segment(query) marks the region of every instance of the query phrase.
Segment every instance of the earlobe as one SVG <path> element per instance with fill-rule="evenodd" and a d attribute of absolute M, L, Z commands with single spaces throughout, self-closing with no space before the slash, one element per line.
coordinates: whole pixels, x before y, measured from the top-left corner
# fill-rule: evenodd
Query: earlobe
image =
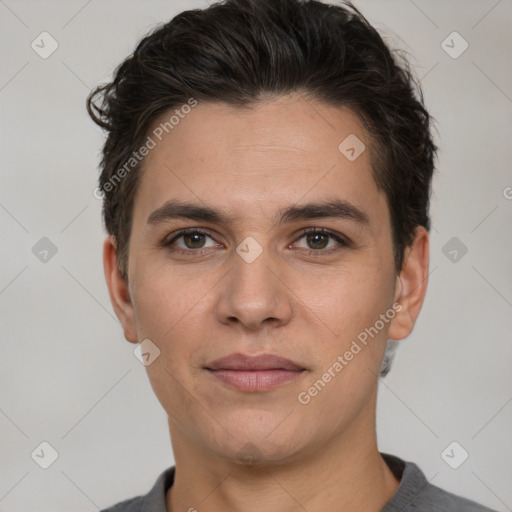
<path fill-rule="evenodd" d="M 429 253 L 429 236 L 427 230 L 419 225 L 416 229 L 415 237 L 412 244 L 406 251 L 402 270 L 397 278 L 397 282 L 395 294 L 395 302 L 399 303 L 402 307 L 400 311 L 393 319 L 390 324 L 388 335 L 389 339 L 399 340 L 408 336 L 412 331 L 422 306 L 426 292 L 428 281 Z"/>
<path fill-rule="evenodd" d="M 116 242 L 114 236 L 109 236 L 104 240 L 103 251 L 103 260 L 105 277 L 109 292 L 111 302 L 116 315 L 121 323 L 124 331 L 124 335 L 127 341 L 134 343 L 138 342 L 135 325 L 135 320 L 133 308 L 128 287 L 117 267 L 117 263 L 118 255 Z"/>

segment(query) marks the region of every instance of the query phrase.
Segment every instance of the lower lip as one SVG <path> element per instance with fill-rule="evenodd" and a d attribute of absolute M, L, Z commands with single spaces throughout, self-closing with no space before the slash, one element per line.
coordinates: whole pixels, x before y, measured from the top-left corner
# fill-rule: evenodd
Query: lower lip
<path fill-rule="evenodd" d="M 241 391 L 256 392 L 266 391 L 293 380 L 302 375 L 303 371 L 294 371 L 279 369 L 273 370 L 258 370 L 254 371 L 232 370 L 209 370 L 210 373 L 223 382 Z"/>

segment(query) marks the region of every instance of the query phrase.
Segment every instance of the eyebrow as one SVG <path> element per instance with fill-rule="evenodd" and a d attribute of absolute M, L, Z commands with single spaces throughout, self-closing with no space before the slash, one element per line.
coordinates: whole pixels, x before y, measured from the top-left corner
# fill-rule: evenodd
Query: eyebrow
<path fill-rule="evenodd" d="M 309 203 L 299 206 L 290 206 L 279 211 L 280 215 L 278 224 L 290 223 L 295 221 L 325 218 L 338 218 L 351 220 L 361 225 L 369 225 L 369 217 L 365 212 L 345 200 L 335 200 L 313 203 Z M 184 202 L 173 200 L 169 200 L 150 214 L 147 219 L 147 224 L 155 225 L 168 220 L 181 219 L 179 218 L 201 221 L 207 221 L 222 224 L 229 224 L 229 217 L 220 210 L 207 206 L 196 203 Z"/>

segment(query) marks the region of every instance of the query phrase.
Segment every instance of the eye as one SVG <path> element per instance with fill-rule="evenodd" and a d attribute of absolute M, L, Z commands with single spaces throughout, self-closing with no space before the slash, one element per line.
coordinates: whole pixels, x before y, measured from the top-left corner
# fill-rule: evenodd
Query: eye
<path fill-rule="evenodd" d="M 211 248 L 222 246 L 223 245 L 216 242 L 211 232 L 196 228 L 188 228 L 180 231 L 162 242 L 163 246 L 176 253 L 189 254 L 200 254 Z M 308 228 L 303 230 L 302 234 L 292 246 L 303 249 L 310 254 L 330 253 L 338 250 L 341 248 L 350 246 L 350 241 L 342 235 L 322 228 Z M 299 242 L 303 240 L 306 245 L 301 247 Z"/>
<path fill-rule="evenodd" d="M 297 240 L 304 240 L 306 247 L 299 247 L 307 250 L 311 253 L 320 251 L 327 252 L 335 251 L 340 248 L 340 246 L 344 247 L 349 246 L 349 242 L 341 235 L 322 228 L 311 228 L 303 231 L 303 235 Z"/>
<path fill-rule="evenodd" d="M 172 250 L 177 250 L 183 252 L 190 252 L 217 246 L 218 245 L 213 239 L 211 233 L 197 229 L 188 229 L 178 232 L 172 239 L 163 242 L 165 246 L 170 246 Z M 207 241 L 207 237 L 212 241 L 212 245 L 206 245 Z"/>

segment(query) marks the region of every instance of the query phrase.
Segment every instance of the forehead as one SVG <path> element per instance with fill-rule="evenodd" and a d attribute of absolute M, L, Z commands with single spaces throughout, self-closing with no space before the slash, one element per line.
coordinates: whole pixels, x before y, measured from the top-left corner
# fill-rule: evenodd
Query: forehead
<path fill-rule="evenodd" d="M 221 103 L 200 103 L 193 108 L 176 113 L 176 109 L 165 113 L 154 122 L 148 133 L 154 143 L 154 147 L 145 158 L 141 178 L 135 200 L 134 219 L 147 219 L 153 210 L 170 199 L 199 202 L 226 211 L 236 221 L 261 219 L 262 215 L 270 217 L 290 204 L 337 198 L 348 200 L 362 209 L 379 210 L 386 202 L 375 185 L 370 164 L 370 140 L 358 116 L 350 110 L 295 96 L 286 96 L 278 99 L 259 103 L 248 108 L 237 108 Z"/>

